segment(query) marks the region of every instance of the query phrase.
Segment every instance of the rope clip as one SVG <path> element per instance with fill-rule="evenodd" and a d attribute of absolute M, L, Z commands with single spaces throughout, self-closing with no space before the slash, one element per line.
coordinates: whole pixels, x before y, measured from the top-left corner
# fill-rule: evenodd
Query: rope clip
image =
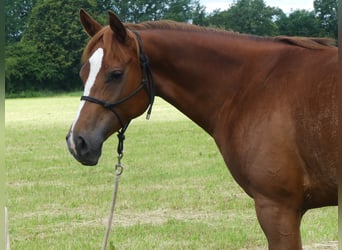
<path fill-rule="evenodd" d="M 118 161 L 116 165 L 115 166 L 115 171 L 117 176 L 120 176 L 122 174 L 124 167 L 121 163 L 121 159 L 123 158 L 123 153 L 122 153 L 118 155 Z"/>

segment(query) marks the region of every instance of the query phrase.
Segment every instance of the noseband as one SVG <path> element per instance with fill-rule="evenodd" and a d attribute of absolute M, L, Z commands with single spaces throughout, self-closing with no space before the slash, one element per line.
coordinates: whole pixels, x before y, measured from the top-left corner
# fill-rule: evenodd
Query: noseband
<path fill-rule="evenodd" d="M 143 49 L 141 36 L 136 31 L 132 31 L 135 35 L 137 39 L 139 48 L 140 60 L 140 64 L 142 72 L 142 78 L 140 86 L 127 96 L 113 103 L 109 103 L 95 98 L 90 96 L 81 96 L 81 100 L 86 101 L 97 104 L 111 111 L 115 115 L 119 122 L 121 126 L 121 128 L 118 133 L 119 142 L 118 149 L 118 154 L 120 155 L 122 154 L 123 146 L 124 134 L 130 122 L 124 123 L 120 116 L 114 108 L 127 101 L 133 97 L 143 89 L 146 90 L 149 97 L 149 102 L 147 114 L 146 119 L 149 119 L 151 114 L 155 96 L 155 92 L 154 83 L 148 59 Z"/>

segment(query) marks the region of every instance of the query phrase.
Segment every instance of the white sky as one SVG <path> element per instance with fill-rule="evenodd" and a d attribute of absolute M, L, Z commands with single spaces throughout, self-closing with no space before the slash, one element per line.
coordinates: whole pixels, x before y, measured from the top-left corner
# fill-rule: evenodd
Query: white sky
<path fill-rule="evenodd" d="M 313 0 L 264 0 L 267 6 L 275 7 L 279 7 L 281 9 L 286 13 L 290 13 L 294 10 L 299 9 L 313 10 Z M 216 9 L 226 10 L 235 1 L 233 0 L 200 0 L 200 3 L 206 7 L 206 12 L 209 13 Z"/>

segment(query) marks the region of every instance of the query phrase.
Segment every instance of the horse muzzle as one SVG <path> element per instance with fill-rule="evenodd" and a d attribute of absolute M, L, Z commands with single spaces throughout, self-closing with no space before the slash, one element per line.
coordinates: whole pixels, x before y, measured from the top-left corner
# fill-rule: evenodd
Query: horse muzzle
<path fill-rule="evenodd" d="M 91 138 L 76 134 L 70 131 L 66 137 L 66 140 L 69 151 L 74 157 L 74 158 L 82 164 L 85 165 L 89 166 L 93 166 L 97 164 L 102 152 L 102 141 L 97 139 L 93 140 Z"/>

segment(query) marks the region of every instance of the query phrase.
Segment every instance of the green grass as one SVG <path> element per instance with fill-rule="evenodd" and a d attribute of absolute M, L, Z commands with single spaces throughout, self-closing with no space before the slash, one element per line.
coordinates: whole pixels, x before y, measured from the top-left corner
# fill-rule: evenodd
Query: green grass
<path fill-rule="evenodd" d="M 79 96 L 83 93 L 79 90 L 80 91 L 71 91 L 67 92 L 59 91 L 51 91 L 47 90 L 39 91 L 29 90 L 25 90 L 27 91 L 23 91 L 14 93 L 5 93 L 5 97 L 6 99 L 29 98 L 35 98 L 39 97 L 42 98 L 47 97 L 66 96 Z"/>
<path fill-rule="evenodd" d="M 151 120 L 147 121 L 142 117 L 135 120 L 128 129 L 125 143 L 124 172 L 121 178 L 113 228 L 110 240 L 115 249 L 253 249 L 266 246 L 266 240 L 257 222 L 252 201 L 233 180 L 224 163 L 212 139 L 193 123 L 163 101 L 157 99 Z M 6 100 L 6 159 L 8 187 L 8 200 L 11 249 L 100 249 L 102 242 L 112 193 L 114 174 L 113 167 L 116 161 L 116 135 L 105 143 L 102 157 L 97 167 L 85 167 L 76 162 L 68 152 L 65 141 L 65 136 L 74 117 L 79 103 L 79 97 L 61 96 L 52 98 L 12 99 Z M 337 240 L 337 207 L 310 210 L 304 217 L 302 226 L 303 245 Z"/>

